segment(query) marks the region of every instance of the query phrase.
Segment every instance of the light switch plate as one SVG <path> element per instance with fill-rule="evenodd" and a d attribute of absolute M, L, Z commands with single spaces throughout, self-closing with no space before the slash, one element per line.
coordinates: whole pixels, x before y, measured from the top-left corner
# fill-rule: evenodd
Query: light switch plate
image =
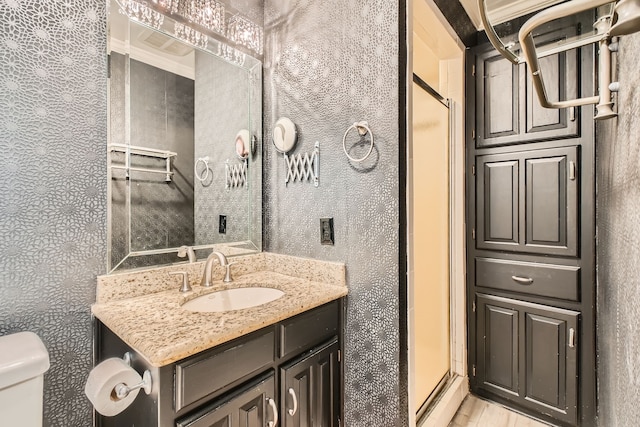
<path fill-rule="evenodd" d="M 226 234 L 227 222 L 227 220 L 226 215 L 219 215 L 219 234 Z"/>
<path fill-rule="evenodd" d="M 334 245 L 334 225 L 333 218 L 320 218 L 320 222 L 321 242 L 322 245 Z"/>

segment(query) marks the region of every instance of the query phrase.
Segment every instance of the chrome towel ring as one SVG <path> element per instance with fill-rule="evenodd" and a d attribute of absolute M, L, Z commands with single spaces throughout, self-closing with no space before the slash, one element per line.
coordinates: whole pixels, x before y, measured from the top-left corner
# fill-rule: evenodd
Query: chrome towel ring
<path fill-rule="evenodd" d="M 194 171 L 196 179 L 197 179 L 201 182 L 202 182 L 206 181 L 209 175 L 209 160 L 210 160 L 209 156 L 204 156 L 206 157 L 201 157 L 196 160 L 194 167 Z M 200 162 L 204 163 L 205 169 L 201 175 L 198 171 L 198 165 Z"/>
<path fill-rule="evenodd" d="M 367 159 L 371 153 L 373 149 L 374 145 L 374 136 L 366 121 L 361 121 L 355 123 L 348 128 L 345 133 L 343 139 L 343 149 L 345 154 L 351 161 L 356 162 L 361 162 Z M 369 133 L 371 137 L 370 144 L 369 148 L 367 152 L 363 157 L 359 158 L 355 158 L 350 155 L 346 147 L 346 140 L 348 133 L 353 129 L 357 129 L 358 133 L 363 136 Z"/>

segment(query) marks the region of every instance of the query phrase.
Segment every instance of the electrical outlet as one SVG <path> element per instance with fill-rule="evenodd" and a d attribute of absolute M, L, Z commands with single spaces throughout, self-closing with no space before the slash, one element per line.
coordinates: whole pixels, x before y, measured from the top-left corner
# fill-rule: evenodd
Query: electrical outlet
<path fill-rule="evenodd" d="M 227 224 L 226 215 L 219 215 L 219 233 L 222 234 L 226 234 L 226 230 Z"/>
<path fill-rule="evenodd" d="M 322 245 L 334 245 L 334 227 L 333 218 L 320 218 L 320 222 L 321 242 Z"/>

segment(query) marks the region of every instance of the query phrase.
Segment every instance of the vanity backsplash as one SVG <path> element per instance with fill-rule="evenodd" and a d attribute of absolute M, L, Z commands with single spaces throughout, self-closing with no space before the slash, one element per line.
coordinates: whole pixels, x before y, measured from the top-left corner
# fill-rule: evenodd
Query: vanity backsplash
<path fill-rule="evenodd" d="M 193 263 L 179 263 L 172 265 L 99 276 L 97 280 L 96 303 L 100 304 L 174 289 L 178 289 L 181 283 L 179 278 L 168 273 L 183 271 L 187 272 L 191 286 L 199 285 L 202 277 L 205 261 L 200 261 Z M 296 257 L 263 252 L 249 255 L 234 257 L 229 260 L 233 263 L 231 269 L 234 277 L 261 271 L 270 271 L 315 282 L 329 283 L 339 286 L 346 286 L 346 268 L 344 264 Z M 213 277 L 223 278 L 225 269 L 216 263 L 213 268 Z"/>

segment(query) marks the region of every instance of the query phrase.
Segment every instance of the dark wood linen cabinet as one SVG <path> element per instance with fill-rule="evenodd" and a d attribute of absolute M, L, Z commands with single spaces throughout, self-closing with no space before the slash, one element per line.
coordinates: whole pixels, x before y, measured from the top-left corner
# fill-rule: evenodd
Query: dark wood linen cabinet
<path fill-rule="evenodd" d="M 595 166 L 594 108 L 590 106 L 558 110 L 546 110 L 539 106 L 525 65 L 513 65 L 501 56 L 487 42 L 470 51 L 467 57 L 466 191 L 467 195 L 467 284 L 470 386 L 473 392 L 552 423 L 565 426 L 595 426 L 596 402 L 595 346 Z M 592 45 L 546 57 L 542 64 L 544 81 L 552 99 L 569 99 L 593 93 L 595 52 Z M 594 22 L 589 13 L 542 28 L 536 39 L 538 46 L 559 41 L 578 34 Z"/>

